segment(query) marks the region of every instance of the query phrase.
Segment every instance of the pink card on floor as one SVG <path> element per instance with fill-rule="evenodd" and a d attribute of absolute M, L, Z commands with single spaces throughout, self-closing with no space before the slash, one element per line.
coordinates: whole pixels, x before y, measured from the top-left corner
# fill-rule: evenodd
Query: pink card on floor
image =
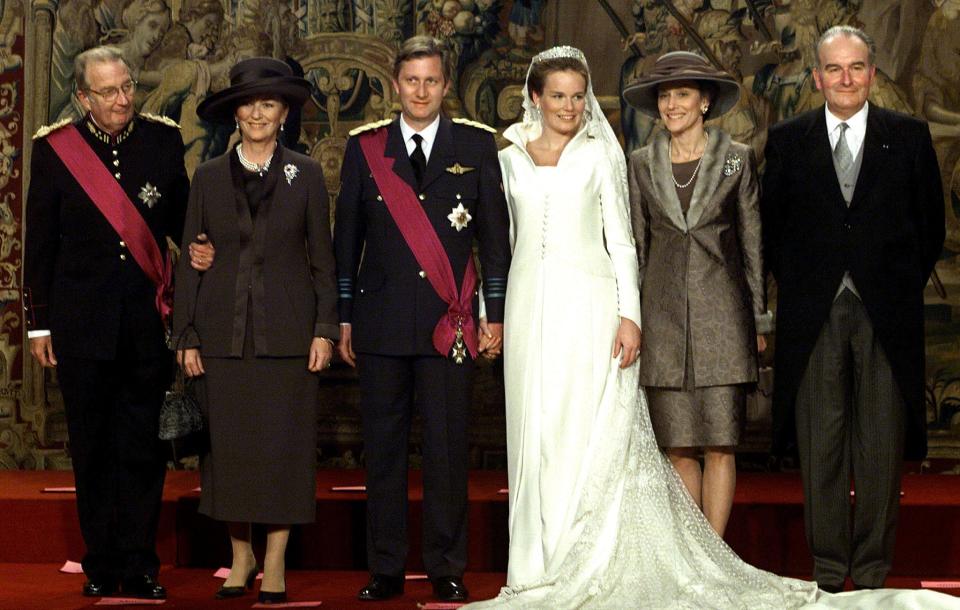
<path fill-rule="evenodd" d="M 230 568 L 225 567 L 221 567 L 215 572 L 213 576 L 220 579 L 226 580 L 229 576 L 230 572 Z M 256 578 L 258 580 L 262 580 L 263 576 L 263 572 L 259 572 Z"/>
<path fill-rule="evenodd" d="M 956 580 L 932 581 L 925 581 L 921 580 L 920 584 L 922 588 L 949 589 L 960 588 L 960 581 Z"/>
<path fill-rule="evenodd" d="M 465 603 L 455 602 L 427 602 L 429 603 L 418 604 L 418 608 L 422 610 L 454 610 L 465 605 Z"/>
<path fill-rule="evenodd" d="M 410 581 L 418 581 L 427 580 L 428 578 L 427 574 L 417 573 L 409 573 L 405 575 L 405 580 Z"/>
<path fill-rule="evenodd" d="M 191 491 L 196 493 L 200 493 L 201 491 L 201 487 L 198 486 L 198 487 L 193 488 Z"/>
<path fill-rule="evenodd" d="M 156 600 L 136 598 L 114 597 L 104 597 L 94 604 L 96 606 L 121 606 L 144 605 L 162 605 L 166 603 L 166 600 Z"/>
<path fill-rule="evenodd" d="M 497 493 L 500 494 L 507 494 L 509 493 L 509 489 L 507 488 L 501 488 L 503 489 L 499 489 Z"/>
<path fill-rule="evenodd" d="M 352 492 L 366 492 L 366 485 L 357 485 L 355 486 L 336 486 L 330 487 L 331 491 Z"/>
<path fill-rule="evenodd" d="M 61 573 L 74 574 L 82 574 L 83 572 L 82 566 L 80 563 L 68 560 L 67 560 L 59 570 Z"/>
<path fill-rule="evenodd" d="M 77 489 L 73 486 L 65 486 L 61 487 L 44 487 L 41 492 L 48 493 L 75 493 Z"/>
<path fill-rule="evenodd" d="M 295 608 L 318 607 L 322 605 L 322 601 L 299 601 L 295 602 L 277 603 L 264 604 L 259 602 L 254 604 L 251 608 Z"/>

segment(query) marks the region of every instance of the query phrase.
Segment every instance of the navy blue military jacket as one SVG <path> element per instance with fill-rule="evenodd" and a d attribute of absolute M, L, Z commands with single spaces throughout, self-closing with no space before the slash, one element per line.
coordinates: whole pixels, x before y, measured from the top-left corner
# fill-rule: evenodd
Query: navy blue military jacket
<path fill-rule="evenodd" d="M 432 344 L 432 332 L 447 308 L 421 270 L 383 200 L 391 194 L 379 192 L 356 137 L 348 140 L 341 176 L 342 183 L 335 214 L 335 250 L 339 288 L 339 321 L 352 324 L 352 345 L 356 352 L 386 355 L 438 355 Z M 491 133 L 479 127 L 441 118 L 422 184 L 418 187 L 397 119 L 380 129 L 389 129 L 385 155 L 393 159 L 393 171 L 414 188 L 450 260 L 459 290 L 469 257 L 473 256 L 474 242 L 479 242 L 479 257 L 487 320 L 502 323 L 510 258 L 508 213 L 502 187 L 496 144 Z M 472 219 L 459 229 L 448 216 L 462 203 Z M 473 303 L 474 318 L 480 318 L 476 296 Z"/>
<path fill-rule="evenodd" d="M 31 177 L 27 200 L 24 275 L 24 302 L 28 330 L 51 330 L 53 349 L 56 355 L 98 359 L 113 359 L 121 346 L 140 355 L 154 355 L 165 350 L 163 326 L 155 305 L 155 287 L 130 254 L 124 242 L 80 186 L 42 135 L 34 141 L 31 165 Z M 121 133 L 112 137 L 85 118 L 76 123 L 77 128 L 118 182 L 146 221 L 162 253 L 167 251 L 167 237 L 180 240 L 190 184 L 184 167 L 184 148 L 179 130 L 170 122 L 136 116 Z"/>

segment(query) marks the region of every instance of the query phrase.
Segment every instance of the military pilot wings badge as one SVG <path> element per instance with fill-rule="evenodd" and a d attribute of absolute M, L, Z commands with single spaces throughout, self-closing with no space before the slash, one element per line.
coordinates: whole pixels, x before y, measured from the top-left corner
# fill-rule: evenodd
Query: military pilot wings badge
<path fill-rule="evenodd" d="M 445 167 L 445 171 L 455 175 L 459 176 L 464 174 L 475 170 L 477 168 L 473 167 L 463 166 L 458 162 L 453 165 L 446 168 Z"/>

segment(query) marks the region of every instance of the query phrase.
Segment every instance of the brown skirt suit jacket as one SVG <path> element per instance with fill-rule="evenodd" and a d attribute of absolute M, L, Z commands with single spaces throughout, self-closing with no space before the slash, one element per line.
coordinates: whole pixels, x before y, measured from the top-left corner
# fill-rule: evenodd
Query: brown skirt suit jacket
<path fill-rule="evenodd" d="M 329 219 L 329 200 L 319 162 L 278 145 L 272 163 L 280 166 L 271 194 L 263 199 L 253 220 L 242 184 L 235 184 L 229 163 L 233 150 L 201 165 L 193 178 L 182 247 L 186 248 L 198 233 L 205 232 L 216 249 L 214 265 L 202 275 L 190 267 L 188 257 L 182 256 L 176 274 L 174 318 L 174 338 L 184 335 L 179 348 L 200 347 L 204 357 L 242 357 L 248 308 L 252 304 L 255 356 L 289 357 L 307 355 L 313 337 L 339 338 L 339 327 L 336 306 L 335 268 Z"/>
<path fill-rule="evenodd" d="M 733 141 L 724 131 L 707 127 L 708 139 L 688 211 L 684 217 L 672 177 L 669 133 L 661 131 L 650 144 L 634 152 L 628 161 L 632 221 L 639 259 L 643 338 L 640 362 L 640 383 L 650 387 L 680 388 L 683 382 L 688 320 L 695 384 L 700 387 L 756 382 L 757 374 L 756 334 L 770 331 L 771 317 L 766 310 L 757 178 L 751 148 Z"/>

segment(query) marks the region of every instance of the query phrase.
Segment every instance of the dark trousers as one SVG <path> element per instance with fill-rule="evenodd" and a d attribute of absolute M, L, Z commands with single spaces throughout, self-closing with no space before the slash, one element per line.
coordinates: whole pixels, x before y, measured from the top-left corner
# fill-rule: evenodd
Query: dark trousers
<path fill-rule="evenodd" d="M 398 576 L 403 575 L 408 547 L 407 524 L 408 439 L 413 408 L 420 413 L 423 425 L 423 561 L 429 577 L 462 576 L 466 563 L 467 511 L 467 423 L 474 363 L 469 360 L 460 366 L 449 358 L 429 356 L 397 357 L 362 354 L 358 357 L 363 434 L 367 472 L 367 542 L 368 566 L 371 573 Z"/>
<path fill-rule="evenodd" d="M 119 357 L 111 361 L 58 357 L 57 374 L 65 405 L 72 463 L 75 476 L 79 522 L 87 550 L 82 565 L 89 579 L 101 581 L 147 574 L 155 576 L 160 568 L 155 543 L 165 472 L 164 447 L 158 437 L 158 416 L 165 390 L 170 381 L 172 361 L 168 353 L 145 359 Z"/>
<path fill-rule="evenodd" d="M 858 298 L 847 289 L 834 301 L 827 321 L 821 331 L 798 390 L 796 406 L 796 423 L 804 493 L 806 535 L 814 560 L 814 579 L 822 585 L 840 586 L 848 574 L 858 586 L 881 586 L 891 566 L 898 513 L 905 424 L 905 406 L 895 382 L 889 362 L 875 334 L 866 310 Z M 856 491 L 851 524 L 850 491 L 851 471 Z"/>

